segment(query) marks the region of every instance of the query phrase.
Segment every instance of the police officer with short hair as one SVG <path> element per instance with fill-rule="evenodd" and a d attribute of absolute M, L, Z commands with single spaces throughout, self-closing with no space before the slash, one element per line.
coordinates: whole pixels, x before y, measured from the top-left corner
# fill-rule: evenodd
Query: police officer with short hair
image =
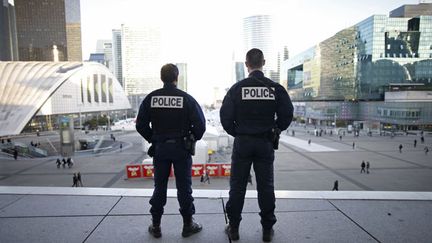
<path fill-rule="evenodd" d="M 190 146 L 192 138 L 196 140 L 201 139 L 205 131 L 205 119 L 202 111 L 196 100 L 185 92 L 177 89 L 177 80 L 179 73 L 178 68 L 173 64 L 166 64 L 161 69 L 161 79 L 164 84 L 163 88 L 153 91 L 143 100 L 137 117 L 136 126 L 137 131 L 150 143 L 152 143 L 152 149 L 149 150 L 149 155 L 154 156 L 154 182 L 155 186 L 153 194 L 150 200 L 151 207 L 150 212 L 152 215 L 152 223 L 149 227 L 149 233 L 156 238 L 161 237 L 161 231 L 160 224 L 167 198 L 167 184 L 171 169 L 173 164 L 177 189 L 177 195 L 181 214 L 184 222 L 182 236 L 187 237 L 201 231 L 202 227 L 199 223 L 195 222 L 192 216 L 195 212 L 192 194 L 192 186 L 191 173 L 192 159 L 190 155 L 194 153 Z"/>
<path fill-rule="evenodd" d="M 255 48 L 248 51 L 246 58 L 246 64 L 249 74 L 247 78 L 238 82 L 231 87 L 224 98 L 220 113 L 220 117 L 223 128 L 231 135 L 235 137 L 232 156 L 229 199 L 225 206 L 229 221 L 225 230 L 231 240 L 239 240 L 239 229 L 249 173 L 252 165 L 255 173 L 263 234 L 263 241 L 271 241 L 274 233 L 272 226 L 276 223 L 276 218 L 274 213 L 275 205 L 273 161 L 274 161 L 274 149 L 277 149 L 277 141 L 275 141 L 276 131 L 282 131 L 288 129 L 293 117 L 293 106 L 286 90 L 279 84 L 265 77 L 262 68 L 265 63 L 264 56 L 261 50 Z"/>

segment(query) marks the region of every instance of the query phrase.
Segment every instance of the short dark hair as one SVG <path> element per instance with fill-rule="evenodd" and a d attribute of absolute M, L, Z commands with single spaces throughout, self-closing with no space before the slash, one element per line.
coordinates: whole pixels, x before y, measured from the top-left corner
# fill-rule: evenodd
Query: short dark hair
<path fill-rule="evenodd" d="M 170 63 L 165 65 L 161 68 L 161 73 L 160 71 L 161 76 L 161 80 L 165 83 L 172 83 L 177 80 L 179 73 L 179 71 L 176 65 Z"/>
<path fill-rule="evenodd" d="M 246 55 L 246 61 L 251 68 L 260 68 L 263 66 L 264 62 L 264 57 L 263 53 L 260 49 L 254 48 L 250 50 L 249 50 Z"/>

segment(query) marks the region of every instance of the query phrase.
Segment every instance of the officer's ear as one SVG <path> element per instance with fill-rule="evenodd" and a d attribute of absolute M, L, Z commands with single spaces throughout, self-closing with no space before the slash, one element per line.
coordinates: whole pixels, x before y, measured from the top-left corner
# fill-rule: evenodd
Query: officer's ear
<path fill-rule="evenodd" d="M 266 65 L 265 64 L 265 58 L 262 63 L 262 66 Z"/>

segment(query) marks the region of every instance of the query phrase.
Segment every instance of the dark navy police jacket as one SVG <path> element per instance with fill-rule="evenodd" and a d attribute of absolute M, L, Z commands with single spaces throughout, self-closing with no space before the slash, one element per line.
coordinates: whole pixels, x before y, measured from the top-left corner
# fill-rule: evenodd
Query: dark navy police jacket
<path fill-rule="evenodd" d="M 154 91 L 145 97 L 140 107 L 136 122 L 136 130 L 150 143 L 159 142 L 163 142 L 170 139 L 182 138 L 191 132 L 197 140 L 201 139 L 205 131 L 205 118 L 199 105 L 195 99 L 184 91 L 177 89 L 175 85 L 171 83 L 164 83 L 164 87 Z"/>
<path fill-rule="evenodd" d="M 225 131 L 232 136 L 241 135 L 251 135 L 264 134 L 271 131 L 272 128 L 277 128 L 284 130 L 288 128 L 293 118 L 293 106 L 285 88 L 279 84 L 272 81 L 264 76 L 263 72 L 257 70 L 250 73 L 249 77 L 233 85 L 227 93 L 224 99 L 220 112 L 220 117 L 222 125 Z"/>

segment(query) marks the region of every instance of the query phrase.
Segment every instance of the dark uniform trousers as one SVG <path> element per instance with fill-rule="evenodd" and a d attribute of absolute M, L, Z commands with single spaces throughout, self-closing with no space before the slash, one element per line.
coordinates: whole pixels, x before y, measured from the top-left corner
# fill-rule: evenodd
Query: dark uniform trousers
<path fill-rule="evenodd" d="M 191 174 L 192 158 L 188 151 L 185 150 L 182 142 L 177 142 L 175 143 L 155 143 L 154 170 L 154 180 L 155 188 L 151 199 L 150 200 L 151 207 L 150 212 L 152 215 L 154 222 L 159 223 L 164 211 L 164 206 L 166 205 L 167 197 L 167 186 L 168 180 L 171 170 L 171 166 L 173 164 L 177 189 L 177 196 L 180 207 L 180 212 L 183 218 L 190 218 L 195 212 L 195 208 L 193 203 Z"/>
<path fill-rule="evenodd" d="M 226 205 L 227 214 L 231 225 L 237 228 L 242 218 L 241 213 L 243 209 L 248 177 L 250 173 L 251 166 L 253 166 L 255 173 L 258 196 L 258 201 L 260 209 L 261 222 L 263 229 L 270 229 L 277 221 L 274 214 L 275 206 L 274 181 L 273 165 L 274 157 L 274 152 L 272 144 L 268 138 L 262 137 L 256 137 L 244 135 L 240 135 L 235 137 L 232 156 L 231 170 L 229 199 Z"/>

